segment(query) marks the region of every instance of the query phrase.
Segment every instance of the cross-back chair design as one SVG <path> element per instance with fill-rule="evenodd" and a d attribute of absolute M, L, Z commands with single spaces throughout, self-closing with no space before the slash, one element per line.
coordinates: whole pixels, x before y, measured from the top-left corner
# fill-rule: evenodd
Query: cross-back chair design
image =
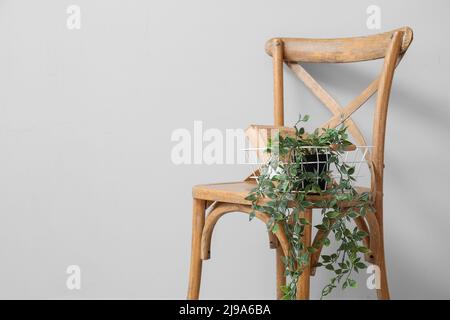
<path fill-rule="evenodd" d="M 295 74 L 330 111 L 333 116 L 320 127 L 335 127 L 342 123 L 346 125 L 355 142 L 360 145 L 367 145 L 364 136 L 351 117 L 370 97 L 377 93 L 373 122 L 372 143 L 373 147 L 372 152 L 367 152 L 366 157 L 371 170 L 371 184 L 370 191 L 374 200 L 375 212 L 369 212 L 363 217 L 356 218 L 355 222 L 358 228 L 368 233 L 365 243 L 370 249 L 370 254 L 366 255 L 365 259 L 379 267 L 379 286 L 377 293 L 379 299 L 389 299 L 389 294 L 384 251 L 383 228 L 383 180 L 385 135 L 388 104 L 395 69 L 407 50 L 413 38 L 413 33 L 410 28 L 405 27 L 388 32 L 364 37 L 328 39 L 284 38 L 275 38 L 268 41 L 265 48 L 267 53 L 272 57 L 274 77 L 274 126 L 265 126 L 266 128 L 290 130 L 284 126 L 283 77 L 283 65 L 286 64 Z M 193 215 L 191 259 L 189 280 L 188 299 L 198 299 L 201 279 L 202 261 L 210 258 L 210 248 L 212 233 L 217 222 L 223 215 L 233 212 L 251 213 L 251 202 L 244 199 L 255 185 L 255 180 L 247 179 L 240 182 L 198 185 L 193 188 Z M 344 108 L 298 63 L 304 62 L 315 63 L 344 63 L 366 61 L 384 59 L 382 70 L 375 80 Z M 289 247 L 286 236 L 281 227 L 274 235 L 269 231 L 270 246 L 276 250 L 276 263 L 277 299 L 282 297 L 280 286 L 285 284 L 284 265 L 281 258 L 287 254 Z M 298 282 L 297 299 L 309 299 L 310 276 L 315 274 L 315 266 L 320 256 L 320 249 L 311 255 L 309 267 L 305 269 Z M 313 240 L 311 226 L 305 228 L 303 240 L 306 246 L 317 243 L 327 234 L 318 230 Z M 267 224 L 269 218 L 265 213 L 257 212 L 255 217 Z M 307 220 L 311 221 L 313 207 L 302 213 Z"/>

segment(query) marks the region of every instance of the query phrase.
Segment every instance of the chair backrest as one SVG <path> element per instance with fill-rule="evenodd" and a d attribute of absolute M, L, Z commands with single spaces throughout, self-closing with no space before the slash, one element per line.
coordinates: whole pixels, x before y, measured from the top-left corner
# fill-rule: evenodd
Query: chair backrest
<path fill-rule="evenodd" d="M 266 52 L 273 58 L 274 84 L 274 126 L 284 126 L 283 87 L 283 63 L 287 65 L 305 84 L 320 101 L 330 110 L 333 115 L 322 127 L 335 127 L 344 122 L 357 144 L 366 145 L 366 141 L 360 130 L 351 118 L 352 114 L 357 110 L 373 95 L 377 92 L 377 97 L 373 123 L 372 153 L 367 153 L 367 158 L 370 162 L 372 167 L 372 190 L 375 194 L 377 200 L 381 202 L 383 188 L 384 150 L 386 121 L 388 105 L 394 70 L 407 50 L 413 38 L 413 31 L 408 27 L 403 27 L 389 32 L 363 37 L 328 39 L 284 38 L 272 38 L 266 44 Z M 341 107 L 337 101 L 326 91 L 315 80 L 299 63 L 303 62 L 320 63 L 342 63 L 366 61 L 377 59 L 385 59 L 381 72 L 375 80 L 345 107 Z"/>

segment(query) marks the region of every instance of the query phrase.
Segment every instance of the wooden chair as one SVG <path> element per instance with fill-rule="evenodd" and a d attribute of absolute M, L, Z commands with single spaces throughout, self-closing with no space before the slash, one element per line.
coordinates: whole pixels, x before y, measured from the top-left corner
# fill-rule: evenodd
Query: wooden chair
<path fill-rule="evenodd" d="M 385 133 L 388 104 L 394 71 L 412 41 L 413 33 L 410 28 L 404 27 L 389 32 L 363 37 L 328 39 L 282 38 L 271 39 L 266 44 L 266 52 L 272 57 L 274 76 L 274 128 L 283 128 L 284 123 L 283 98 L 283 65 L 286 64 L 305 84 L 320 101 L 334 114 L 322 127 L 335 127 L 344 121 L 355 142 L 360 145 L 367 145 L 364 137 L 350 116 L 373 95 L 378 91 L 373 122 L 372 152 L 366 155 L 371 171 L 371 191 L 374 198 L 375 212 L 369 212 L 366 216 L 355 219 L 356 225 L 370 235 L 365 241 L 371 252 L 365 259 L 379 267 L 381 287 L 377 291 L 378 299 L 389 299 L 388 285 L 384 252 L 383 229 L 383 180 Z M 200 185 L 193 187 L 193 213 L 192 246 L 188 293 L 188 299 L 198 299 L 201 279 L 202 260 L 210 259 L 210 246 L 213 229 L 218 220 L 226 213 L 235 212 L 249 213 L 251 209 L 251 202 L 244 199 L 255 185 L 253 180 L 248 179 L 240 182 Z M 344 63 L 383 59 L 384 63 L 381 72 L 375 80 L 345 107 L 341 107 L 315 80 L 299 63 L 303 62 L 318 63 Z M 285 284 L 284 266 L 281 259 L 288 249 L 288 243 L 281 227 L 275 235 L 270 235 L 271 247 L 276 249 L 276 264 L 277 298 L 281 298 L 280 285 Z M 298 282 L 297 299 L 309 299 L 309 289 L 310 275 L 314 275 L 314 266 L 320 256 L 320 250 L 311 255 L 310 267 L 305 270 Z M 313 241 L 318 241 L 326 234 L 318 230 L 313 240 L 311 226 L 305 229 L 304 240 L 307 246 Z M 256 217 L 264 222 L 268 221 L 268 216 L 257 212 Z M 308 209 L 303 213 L 305 218 L 311 221 L 312 209 Z M 205 219 L 205 211 L 209 212 Z"/>

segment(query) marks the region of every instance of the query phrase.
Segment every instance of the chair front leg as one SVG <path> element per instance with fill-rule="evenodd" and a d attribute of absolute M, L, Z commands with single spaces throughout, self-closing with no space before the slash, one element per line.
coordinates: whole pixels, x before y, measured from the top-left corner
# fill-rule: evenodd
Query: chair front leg
<path fill-rule="evenodd" d="M 282 248 L 279 244 L 275 249 L 276 251 L 276 283 L 277 289 L 276 287 L 277 298 L 278 300 L 282 299 L 283 295 L 283 293 L 281 289 L 282 286 L 286 285 L 285 266 L 282 260 L 283 256 L 284 258 L 284 253 Z"/>
<path fill-rule="evenodd" d="M 297 300 L 309 300 L 310 296 L 310 288 L 311 266 L 311 258 L 307 266 L 305 266 L 303 272 L 298 281 L 297 286 Z M 306 209 L 304 213 L 303 212 L 303 217 L 311 223 L 305 225 L 303 236 L 303 243 L 305 247 L 305 253 L 307 248 L 311 246 L 312 236 L 312 209 Z"/>
<path fill-rule="evenodd" d="M 201 241 L 203 229 L 205 222 L 205 215 L 206 201 L 198 199 L 193 199 L 193 209 L 192 232 L 192 237 L 191 256 L 190 267 L 189 282 L 187 298 L 190 300 L 197 300 L 199 297 L 200 286 L 201 280 L 202 264 L 201 255 Z"/>

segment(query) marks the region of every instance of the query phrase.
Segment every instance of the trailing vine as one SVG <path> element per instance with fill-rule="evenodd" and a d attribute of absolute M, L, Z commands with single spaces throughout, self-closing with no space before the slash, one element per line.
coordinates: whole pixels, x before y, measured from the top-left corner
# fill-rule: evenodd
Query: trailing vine
<path fill-rule="evenodd" d="M 281 289 L 284 295 L 282 299 L 296 299 L 297 283 L 305 268 L 309 263 L 311 255 L 323 246 L 330 246 L 330 237 L 332 233 L 339 246 L 331 255 L 322 254 L 316 267 L 323 267 L 333 273 L 329 282 L 322 290 L 321 299 L 331 293 L 338 285 L 343 289 L 357 286 L 357 282 L 352 278 L 352 274 L 367 267 L 361 260 L 361 255 L 370 252 L 361 242 L 369 234 L 352 226 L 353 219 L 365 215 L 367 210 L 373 210 L 370 193 L 358 193 L 351 184 L 355 179 L 355 167 L 344 162 L 340 156 L 351 143 L 348 140 L 347 128 L 343 126 L 332 129 L 316 129 L 312 134 L 307 134 L 301 124 L 310 118 L 306 115 L 295 124 L 295 136 L 277 136 L 268 142 L 267 151 L 270 155 L 269 161 L 261 167 L 256 186 L 248 195 L 246 199 L 252 201 L 252 210 L 250 220 L 255 216 L 256 211 L 262 212 L 270 216 L 267 229 L 275 234 L 281 226 L 286 234 L 290 246 L 289 253 L 283 260 L 288 281 Z M 325 232 L 326 236 L 313 246 L 307 246 L 302 242 L 305 226 L 313 223 L 300 214 L 311 207 L 320 208 L 322 222 L 314 227 Z M 318 170 L 305 170 L 305 160 L 308 156 L 321 157 L 326 165 Z M 356 204 L 350 208 L 343 208 L 343 202 L 351 202 Z M 335 176 L 331 176 L 331 167 L 335 167 Z M 309 197 L 313 194 L 321 197 Z"/>

